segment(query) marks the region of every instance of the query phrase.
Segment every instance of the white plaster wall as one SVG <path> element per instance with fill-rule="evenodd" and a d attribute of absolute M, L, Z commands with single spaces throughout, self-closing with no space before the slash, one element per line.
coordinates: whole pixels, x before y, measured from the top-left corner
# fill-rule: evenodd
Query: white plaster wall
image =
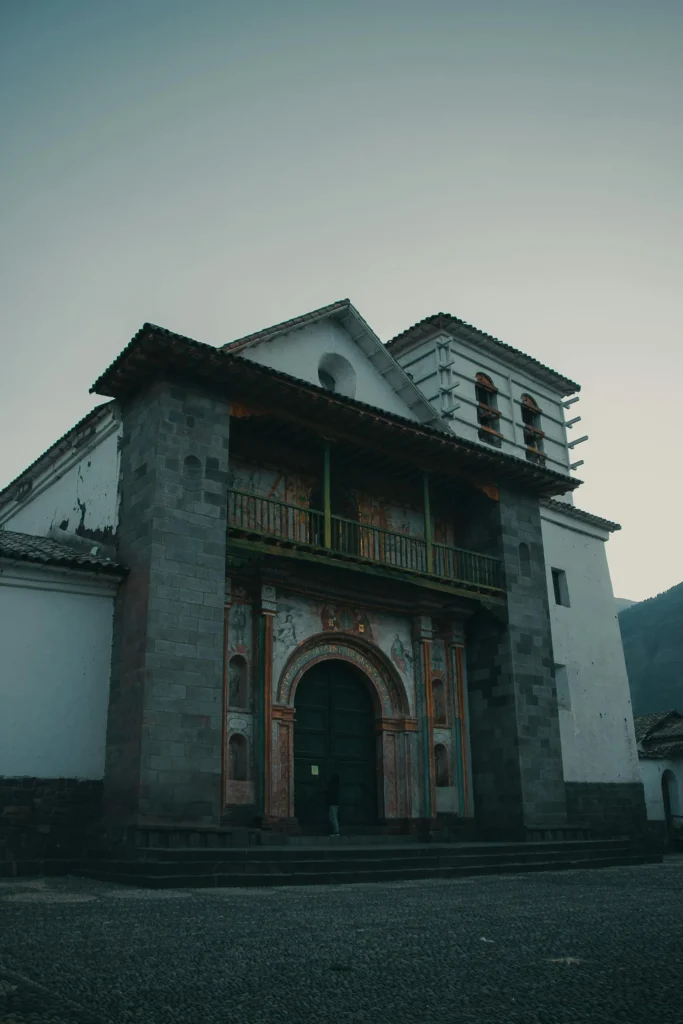
<path fill-rule="evenodd" d="M 400 365 L 412 375 L 414 382 L 434 408 L 442 414 L 455 404 L 460 404 L 451 421 L 454 434 L 479 443 L 475 378 L 478 372 L 486 373 L 498 389 L 498 406 L 501 413 L 500 431 L 504 436 L 500 451 L 525 459 L 525 449 L 519 402 L 522 394 L 528 393 L 535 399 L 542 412 L 542 428 L 546 434 L 544 445 L 548 468 L 569 474 L 568 434 L 565 425 L 565 411 L 561 403 L 564 396 L 535 379 L 532 374 L 521 372 L 504 361 L 477 350 L 476 345 L 444 332 L 424 342 L 396 358 Z M 445 398 L 440 388 L 453 388 L 451 399 Z"/>
<path fill-rule="evenodd" d="M 640 781 L 640 777 L 627 673 L 605 548 L 606 534 L 571 522 L 558 511 L 542 509 L 542 524 L 552 635 L 555 663 L 566 666 L 570 708 L 560 706 L 559 714 L 564 773 L 566 781 L 627 783 Z M 566 571 L 570 608 L 555 604 L 551 573 L 553 567 Z"/>
<path fill-rule="evenodd" d="M 413 420 L 417 419 L 415 415 L 376 369 L 343 327 L 333 321 L 324 321 L 291 332 L 268 342 L 264 342 L 247 349 L 242 353 L 243 357 L 286 373 L 319 386 L 318 367 L 320 360 L 327 354 L 337 354 L 348 360 L 356 374 L 356 384 L 355 399 L 391 413 Z"/>
<path fill-rule="evenodd" d="M 93 583 L 44 570 L 0 568 L 0 776 L 103 779 L 110 673 L 114 590 L 112 585 Z"/>
<path fill-rule="evenodd" d="M 668 759 L 642 759 L 639 763 L 644 789 L 648 820 L 665 821 L 665 814 L 662 790 L 662 776 L 667 771 L 672 772 L 676 781 L 675 787 L 670 787 L 671 801 L 671 811 L 673 815 L 683 816 L 683 761 Z M 678 821 L 674 820 L 674 824 L 683 828 L 683 821 L 680 816 Z"/>
<path fill-rule="evenodd" d="M 84 530 L 111 536 L 116 530 L 118 518 L 118 490 L 120 458 L 118 443 L 121 430 L 118 414 L 113 409 L 98 425 L 92 442 L 64 453 L 53 466 L 36 476 L 32 490 L 24 499 L 12 504 L 0 512 L 0 525 L 10 530 L 46 537 L 52 528 L 67 524 L 64 528 L 69 533 L 75 533 L 78 527 Z"/>

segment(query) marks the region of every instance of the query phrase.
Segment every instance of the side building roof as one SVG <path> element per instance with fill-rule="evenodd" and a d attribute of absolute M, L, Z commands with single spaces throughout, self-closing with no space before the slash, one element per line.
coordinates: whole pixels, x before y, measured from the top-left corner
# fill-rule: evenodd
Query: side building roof
<path fill-rule="evenodd" d="M 559 513 L 575 519 L 600 528 L 608 532 L 616 532 L 621 530 L 620 524 L 605 519 L 583 510 L 566 502 L 549 499 L 541 499 L 541 505 Z"/>
<path fill-rule="evenodd" d="M 85 552 L 75 550 L 50 538 L 36 536 L 2 529 L 0 533 L 0 559 L 97 572 L 120 577 L 125 571 L 122 566 L 110 559 Z"/>

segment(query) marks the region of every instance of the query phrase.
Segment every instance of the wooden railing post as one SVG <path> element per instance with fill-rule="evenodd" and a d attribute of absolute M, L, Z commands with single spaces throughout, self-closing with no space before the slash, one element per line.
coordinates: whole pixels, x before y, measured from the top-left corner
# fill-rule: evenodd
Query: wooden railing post
<path fill-rule="evenodd" d="M 429 475 L 425 473 L 423 478 L 424 490 L 424 527 L 426 550 L 426 570 L 428 574 L 433 574 L 433 556 L 432 535 L 431 516 L 429 486 Z"/>
<path fill-rule="evenodd" d="M 323 486 L 324 508 L 324 546 L 329 549 L 332 547 L 331 499 L 331 483 L 330 462 L 331 448 L 330 443 L 326 441 L 324 447 L 324 479 Z"/>

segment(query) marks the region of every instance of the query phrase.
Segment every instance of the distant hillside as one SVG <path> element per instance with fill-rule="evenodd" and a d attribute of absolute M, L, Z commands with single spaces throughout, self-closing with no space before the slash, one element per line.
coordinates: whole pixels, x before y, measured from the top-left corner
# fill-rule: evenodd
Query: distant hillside
<path fill-rule="evenodd" d="M 618 598 L 614 598 L 617 606 L 617 611 L 620 612 L 626 609 L 637 603 L 628 599 Z"/>
<path fill-rule="evenodd" d="M 631 605 L 618 613 L 630 685 L 634 716 L 675 709 L 683 711 L 683 582 L 656 597 Z"/>

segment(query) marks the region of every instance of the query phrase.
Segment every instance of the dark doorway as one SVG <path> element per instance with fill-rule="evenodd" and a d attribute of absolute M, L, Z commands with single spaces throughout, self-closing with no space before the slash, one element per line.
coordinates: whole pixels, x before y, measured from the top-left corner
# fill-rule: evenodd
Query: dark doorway
<path fill-rule="evenodd" d="M 672 784 L 674 780 L 673 774 L 669 769 L 662 774 L 661 783 L 665 818 L 666 834 L 669 843 L 673 843 L 674 833 L 674 826 L 672 808 L 671 794 Z"/>
<path fill-rule="evenodd" d="M 306 673 L 296 689 L 295 701 L 294 752 L 295 813 L 301 825 L 326 826 L 328 819 L 326 788 L 331 775 L 337 773 L 340 778 L 339 816 L 341 828 L 374 824 L 377 819 L 377 788 L 375 715 L 368 687 L 361 673 L 345 662 L 330 660 L 316 665 Z"/>

